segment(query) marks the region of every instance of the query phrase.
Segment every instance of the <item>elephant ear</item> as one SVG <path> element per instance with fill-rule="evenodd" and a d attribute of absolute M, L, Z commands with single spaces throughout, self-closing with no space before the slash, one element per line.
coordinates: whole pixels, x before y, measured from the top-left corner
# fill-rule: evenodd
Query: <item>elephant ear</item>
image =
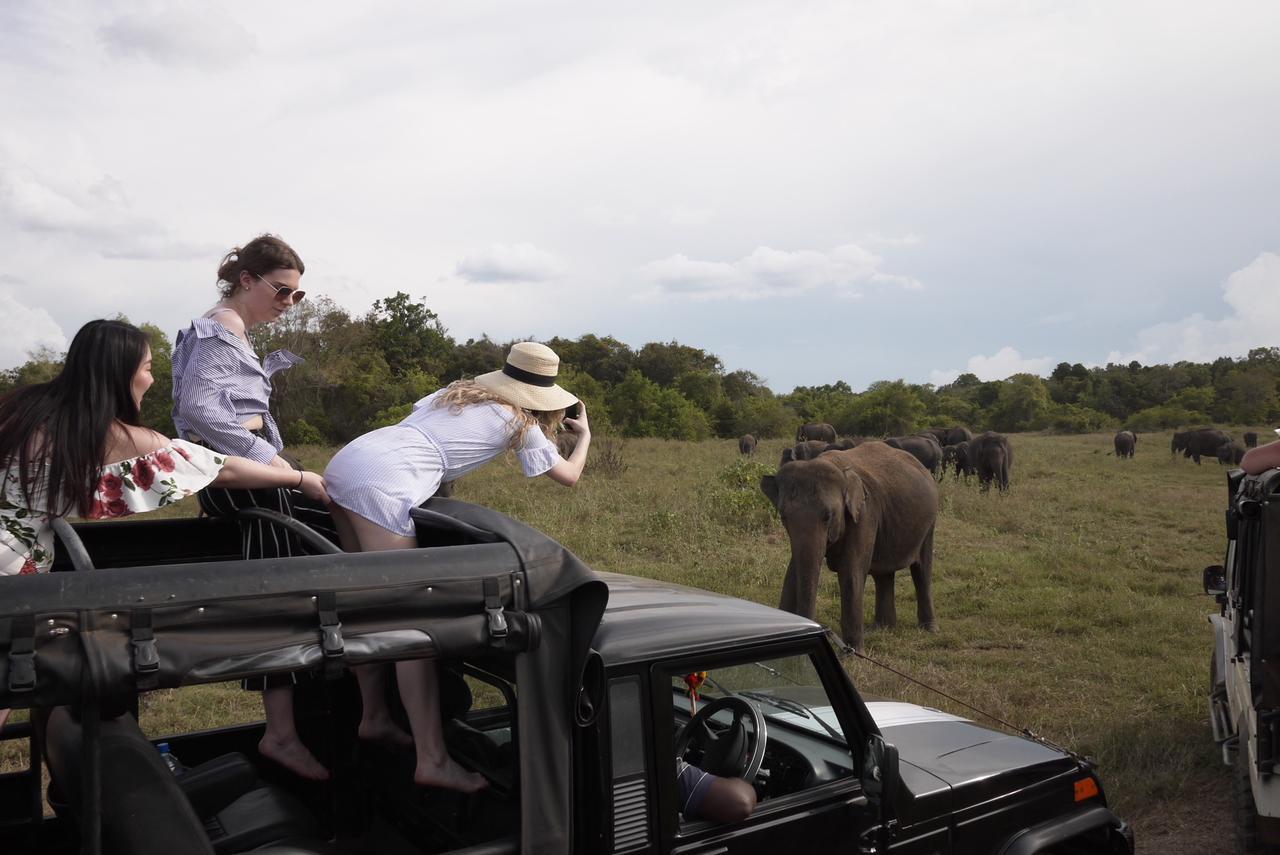
<path fill-rule="evenodd" d="M 760 486 L 764 493 L 776 507 L 778 506 L 779 492 L 775 475 L 766 475 L 761 477 Z"/>
<path fill-rule="evenodd" d="M 858 523 L 867 499 L 866 489 L 859 478 L 851 473 L 847 473 L 847 479 L 844 494 L 845 505 L 853 524 Z"/>

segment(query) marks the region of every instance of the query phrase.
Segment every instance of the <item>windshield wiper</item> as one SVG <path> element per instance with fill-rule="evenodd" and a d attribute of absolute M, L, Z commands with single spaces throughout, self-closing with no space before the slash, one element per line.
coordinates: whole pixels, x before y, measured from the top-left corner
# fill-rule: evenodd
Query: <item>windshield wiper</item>
<path fill-rule="evenodd" d="M 777 708 L 817 722 L 833 738 L 839 742 L 848 744 L 843 735 L 812 710 L 801 702 L 788 698 L 752 691 L 738 691 L 737 695 L 771 705 Z"/>

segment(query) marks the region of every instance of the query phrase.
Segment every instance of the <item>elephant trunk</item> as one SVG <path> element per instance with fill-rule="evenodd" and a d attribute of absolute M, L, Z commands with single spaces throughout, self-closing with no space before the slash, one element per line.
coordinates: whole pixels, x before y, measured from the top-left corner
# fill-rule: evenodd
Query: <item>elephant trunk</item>
<path fill-rule="evenodd" d="M 815 525 L 802 527 L 797 525 L 787 527 L 792 549 L 781 608 L 806 618 L 815 619 L 816 613 L 818 585 L 827 543 L 825 527 Z"/>

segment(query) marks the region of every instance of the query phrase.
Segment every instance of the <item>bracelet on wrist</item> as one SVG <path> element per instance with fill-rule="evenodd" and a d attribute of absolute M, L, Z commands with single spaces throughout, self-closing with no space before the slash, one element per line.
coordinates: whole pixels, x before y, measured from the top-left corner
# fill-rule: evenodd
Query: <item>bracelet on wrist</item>
<path fill-rule="evenodd" d="M 295 488 L 296 490 L 300 490 L 302 486 L 304 479 L 304 472 L 300 471 L 299 474 L 299 479 L 298 483 Z"/>

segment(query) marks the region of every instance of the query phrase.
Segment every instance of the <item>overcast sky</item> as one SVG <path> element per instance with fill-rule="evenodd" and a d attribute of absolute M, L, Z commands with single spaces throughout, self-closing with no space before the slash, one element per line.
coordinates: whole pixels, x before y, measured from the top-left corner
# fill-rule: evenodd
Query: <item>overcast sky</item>
<path fill-rule="evenodd" d="M 1280 2 L 808 2 L 642 3 L 140 2 L 4 0 L 0 23 L 0 367 L 18 364 L 33 345 L 62 347 L 83 321 L 119 312 L 174 332 L 213 303 L 220 254 L 264 230 L 284 236 L 307 262 L 303 286 L 358 313 L 398 290 L 426 299 L 456 339 L 612 335 L 632 345 L 677 339 L 760 375 L 777 391 L 845 379 L 857 390 L 880 378 L 945 383 L 967 369 L 988 380 L 1071 362 L 1206 360 L 1280 342 Z"/>

